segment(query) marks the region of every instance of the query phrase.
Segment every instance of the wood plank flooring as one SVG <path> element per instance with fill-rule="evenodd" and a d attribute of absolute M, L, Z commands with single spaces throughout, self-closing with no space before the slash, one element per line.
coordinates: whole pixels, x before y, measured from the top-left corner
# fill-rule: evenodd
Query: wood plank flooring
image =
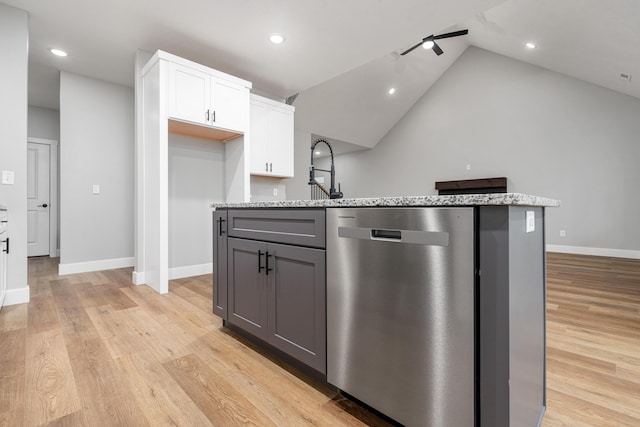
<path fill-rule="evenodd" d="M 211 275 L 171 281 L 169 294 L 161 295 L 145 286 L 131 286 L 131 268 L 57 277 L 57 259 L 44 258 L 29 259 L 30 304 L 4 307 L 0 313 L 0 426 L 231 426 L 242 425 L 269 426 L 389 426 L 389 422 L 267 354 L 221 325 L 221 320 L 211 313 Z M 556 254 L 548 254 L 547 413 L 542 426 L 640 426 L 640 261 Z"/>

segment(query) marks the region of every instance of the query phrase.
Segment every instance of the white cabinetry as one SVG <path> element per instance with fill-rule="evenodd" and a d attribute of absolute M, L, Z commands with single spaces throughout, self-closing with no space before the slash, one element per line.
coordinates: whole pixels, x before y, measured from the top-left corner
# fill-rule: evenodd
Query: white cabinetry
<path fill-rule="evenodd" d="M 280 177 L 294 177 L 294 107 L 289 105 L 252 94 L 251 99 L 250 127 L 251 131 L 251 174 L 256 175 Z"/>
<path fill-rule="evenodd" d="M 170 118 L 244 133 L 247 126 L 249 113 L 248 104 L 248 89 L 242 84 L 212 74 L 174 63 L 169 63 L 169 114 Z"/>
<path fill-rule="evenodd" d="M 223 202 L 248 202 L 250 197 L 249 146 L 250 141 L 249 116 L 250 107 L 249 96 L 252 83 L 162 51 L 157 51 L 139 72 L 136 82 L 137 153 L 137 204 L 136 209 L 138 232 L 136 236 L 136 266 L 133 277 L 134 283 L 148 285 L 161 293 L 168 293 L 169 265 L 169 228 L 178 218 L 170 218 L 169 205 L 169 143 L 175 139 L 172 134 L 224 142 L 223 158 L 218 164 L 224 169 L 221 187 L 225 189 Z M 207 209 L 210 203 L 217 200 L 199 200 L 203 209 Z"/>
<path fill-rule="evenodd" d="M 208 74 L 174 63 L 168 64 L 169 72 L 169 116 L 176 119 L 188 121 L 205 125 L 209 124 L 208 116 L 211 106 L 210 99 L 211 87 L 210 82 L 211 78 Z"/>

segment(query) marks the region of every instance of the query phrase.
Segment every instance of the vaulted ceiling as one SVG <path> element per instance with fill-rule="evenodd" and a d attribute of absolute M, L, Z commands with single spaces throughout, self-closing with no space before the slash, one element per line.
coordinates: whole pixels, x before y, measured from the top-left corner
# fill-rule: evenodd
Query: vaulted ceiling
<path fill-rule="evenodd" d="M 161 0 L 90 2 L 79 0 L 0 0 L 5 4 L 29 11 L 30 33 L 30 105 L 58 109 L 59 69 L 133 87 L 135 54 L 138 48 L 151 52 L 161 49 L 252 81 L 257 91 L 281 99 L 300 92 L 296 103 L 296 126 L 317 134 L 369 147 L 373 146 L 446 70 L 470 44 L 581 79 L 640 98 L 640 2 L 636 0 L 462 0 L 449 1 L 421 0 L 184 0 L 180 2 Z M 419 49 L 403 57 L 397 54 L 427 35 L 469 27 L 469 35 L 439 42 L 445 55 L 436 56 L 433 52 Z M 284 35 L 285 43 L 273 46 L 267 39 L 272 32 Z M 47 50 L 59 46 L 70 54 L 65 58 L 54 57 Z M 528 40 L 537 43 L 537 49 L 528 50 L 523 46 Z M 620 79 L 620 74 L 632 75 L 631 81 Z M 397 90 L 392 97 L 387 92 L 391 86 Z"/>

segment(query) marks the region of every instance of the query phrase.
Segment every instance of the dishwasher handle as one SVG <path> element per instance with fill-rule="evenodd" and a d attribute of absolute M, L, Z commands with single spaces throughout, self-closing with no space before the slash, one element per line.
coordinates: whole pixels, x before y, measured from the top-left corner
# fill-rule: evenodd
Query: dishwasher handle
<path fill-rule="evenodd" d="M 449 246 L 449 232 L 414 230 L 400 230 L 376 228 L 348 227 L 338 227 L 338 237 L 363 240 L 389 242 L 435 246 Z"/>

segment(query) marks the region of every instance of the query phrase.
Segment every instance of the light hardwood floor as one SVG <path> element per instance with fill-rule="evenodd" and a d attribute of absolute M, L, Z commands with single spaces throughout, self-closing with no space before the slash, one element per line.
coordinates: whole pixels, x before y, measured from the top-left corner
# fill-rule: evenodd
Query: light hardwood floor
<path fill-rule="evenodd" d="M 13 426 L 67 425 L 102 426 L 233 426 L 237 425 L 280 426 L 324 425 L 328 426 L 389 425 L 385 420 L 265 353 L 220 325 L 221 321 L 211 314 L 211 275 L 172 281 L 168 295 L 159 295 L 147 287 L 130 285 L 131 268 L 57 277 L 57 260 L 37 258 L 29 260 L 31 303 L 6 307 L 0 312 L 0 425 Z M 548 407 L 543 426 L 640 426 L 640 261 L 548 254 Z"/>

